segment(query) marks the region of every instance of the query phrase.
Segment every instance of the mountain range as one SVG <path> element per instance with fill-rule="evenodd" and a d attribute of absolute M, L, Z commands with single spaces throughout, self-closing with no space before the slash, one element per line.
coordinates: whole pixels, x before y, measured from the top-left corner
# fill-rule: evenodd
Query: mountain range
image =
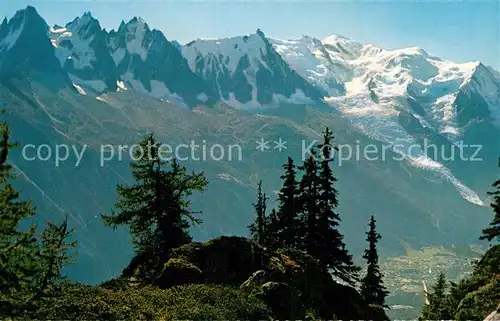
<path fill-rule="evenodd" d="M 479 230 L 491 220 L 487 193 L 500 155 L 500 73 L 479 62 L 455 63 L 435 56 L 418 47 L 389 50 L 334 35 L 322 40 L 306 36 L 291 41 L 267 37 L 261 29 L 250 35 L 221 39 L 198 39 L 184 45 L 167 39 L 161 31 L 151 28 L 140 17 L 121 23 L 116 30 L 106 31 L 89 12 L 64 25 L 49 26 L 33 7 L 28 7 L 0 24 L 0 105 L 8 110 L 7 117 L 15 139 L 22 144 L 89 146 L 78 168 L 70 160 L 55 168 L 53 163 L 39 160 L 28 161 L 18 149 L 12 160 L 20 175 L 19 183 L 26 197 L 33 199 L 44 217 L 52 219 L 68 214 L 77 231 L 81 259 L 69 272 L 76 279 L 94 283 L 118 274 L 131 256 L 128 233 L 124 229 L 113 233 L 102 225 L 99 215 L 112 210 L 116 183 L 131 182 L 128 160 L 113 159 L 100 167 L 100 145 L 133 144 L 150 131 L 171 145 L 195 141 L 224 145 L 239 143 L 244 149 L 244 161 L 185 161 L 189 168 L 204 170 L 210 183 L 208 190 L 201 196 L 193 198 L 193 207 L 204 210 L 204 224 L 192 229 L 195 238 L 204 239 L 224 234 L 247 235 L 246 227 L 252 220 L 252 206 L 257 182 L 263 179 L 266 190 L 272 195 L 280 186 L 281 166 L 289 155 L 300 161 L 302 141 L 318 140 L 327 125 L 333 130 L 339 145 L 388 147 L 386 160 L 349 159 L 337 169 L 341 203 L 339 209 L 348 246 L 358 255 L 364 247 L 364 227 L 369 215 L 376 214 L 383 235 L 382 250 L 385 255 L 397 254 L 408 247 L 475 243 Z M 261 139 L 271 142 L 281 139 L 288 143 L 286 152 L 256 150 L 255 142 Z M 449 152 L 461 146 L 470 146 L 462 150 L 464 157 L 450 159 Z M 446 155 L 423 149 L 425 142 L 446 150 Z"/>

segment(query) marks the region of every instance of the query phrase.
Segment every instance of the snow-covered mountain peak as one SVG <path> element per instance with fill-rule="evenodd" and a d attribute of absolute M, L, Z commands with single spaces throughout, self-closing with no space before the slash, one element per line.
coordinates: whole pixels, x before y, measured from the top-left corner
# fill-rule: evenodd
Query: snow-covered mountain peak
<path fill-rule="evenodd" d="M 142 60 L 145 60 L 147 55 L 148 49 L 145 43 L 145 39 L 150 31 L 149 27 L 143 19 L 138 18 L 134 18 L 126 25 L 127 31 L 127 49 L 130 54 L 136 54 L 140 56 Z"/>
<path fill-rule="evenodd" d="M 98 44 L 102 44 L 105 34 L 98 20 L 93 17 L 90 12 L 86 12 L 83 16 L 75 18 L 74 20 L 66 24 L 64 28 L 57 26 L 50 28 L 49 32 L 49 36 L 53 45 L 56 49 L 56 55 L 63 67 L 68 63 L 75 69 L 81 70 L 93 68 L 92 62 L 97 62 L 96 52 Z"/>
<path fill-rule="evenodd" d="M 223 101 L 232 106 L 239 108 L 260 108 L 266 105 L 278 104 L 285 101 L 301 104 L 315 102 L 321 102 L 325 92 L 303 79 L 296 70 L 290 67 L 273 44 L 274 40 L 266 37 L 259 28 L 255 33 L 243 36 L 208 40 L 204 39 L 197 39 L 181 47 L 182 53 L 187 60 L 190 68 L 198 75 L 213 85 Z"/>
<path fill-rule="evenodd" d="M 82 26 L 94 23 L 98 23 L 98 20 L 92 16 L 93 15 L 89 12 L 85 12 L 81 17 L 77 17 L 72 21 L 68 23 L 67 23 L 66 27 L 78 28 L 76 27 L 81 26 Z"/>
<path fill-rule="evenodd" d="M 80 39 L 85 40 L 92 38 L 96 33 L 102 32 L 102 29 L 98 20 L 93 17 L 90 12 L 86 12 L 82 17 L 78 17 L 71 22 L 66 25 L 66 29 L 73 34 L 78 35 Z"/>
<path fill-rule="evenodd" d="M 10 20 L 5 18 L 0 26 L 0 52 L 5 51 L 10 51 L 16 43 L 24 31 L 28 29 L 35 33 L 43 33 L 47 27 L 44 20 L 40 17 L 35 8 L 31 6 L 27 6 L 25 9 L 17 11 L 14 16 Z"/>
<path fill-rule="evenodd" d="M 67 24 L 67 26 L 72 24 L 75 25 L 84 25 L 89 23 L 92 21 L 97 20 L 92 16 L 91 12 L 87 11 L 81 17 L 77 17 L 72 21 Z"/>
<path fill-rule="evenodd" d="M 477 66 L 477 62 L 459 64 L 448 61 L 431 55 L 421 48 L 413 47 L 394 50 L 385 50 L 374 47 L 365 46 L 359 58 L 349 61 L 349 65 L 354 71 L 355 76 L 350 82 L 357 82 L 357 86 L 351 86 L 351 88 L 366 89 L 372 89 L 379 92 L 382 96 L 392 93 L 403 95 L 408 93 L 408 88 L 414 94 L 421 96 L 441 96 L 444 90 L 449 93 L 458 92 L 464 80 L 471 76 Z M 437 92 L 428 91 L 433 85 L 442 89 Z M 388 90 L 387 86 L 391 86 L 392 90 Z"/>
<path fill-rule="evenodd" d="M 356 58 L 360 56 L 362 48 L 363 48 L 363 44 L 357 42 L 345 37 L 337 35 L 331 35 L 322 40 L 323 45 L 334 55 L 337 55 L 347 60 Z"/>
<path fill-rule="evenodd" d="M 494 124 L 500 128 L 500 80 L 498 77 L 498 73 L 492 69 L 487 67 L 479 62 L 471 63 L 474 67 L 469 76 L 465 78 L 460 87 L 460 92 L 474 100 L 477 97 L 481 97 L 484 101 Z M 478 105 L 474 106 L 470 106 L 469 108 L 478 108 Z M 478 104 L 477 101 L 474 102 Z"/>
<path fill-rule="evenodd" d="M 4 20 L 0 28 L 0 72 L 1 76 L 30 72 L 35 70 L 57 74 L 63 78 L 66 78 L 54 54 L 54 49 L 50 42 L 48 35 L 49 27 L 43 18 L 39 15 L 34 7 L 28 6 L 26 9 L 20 10 L 9 20 Z"/>
<path fill-rule="evenodd" d="M 135 38 L 140 38 L 140 36 L 147 32 L 151 31 L 148 25 L 144 19 L 140 17 L 134 17 L 126 23 L 121 25 L 120 24 L 119 32 L 124 32 L 128 34 L 131 39 L 134 35 Z"/>
<path fill-rule="evenodd" d="M 152 32 L 147 23 L 141 17 L 135 17 L 126 23 L 122 21 L 117 31 L 112 30 L 109 34 L 108 42 L 112 53 L 113 58 L 116 64 L 120 64 L 127 54 L 139 56 L 142 61 L 146 59 L 151 41 L 150 36 Z"/>
<path fill-rule="evenodd" d="M 343 95 L 345 91 L 342 82 L 353 77 L 345 59 L 336 54 L 332 54 L 330 50 L 318 39 L 308 36 L 303 36 L 298 39 L 287 40 L 269 39 L 274 48 L 287 62 L 292 68 L 304 78 L 325 92 L 326 96 L 336 96 Z M 335 41 L 332 37 L 331 41 Z"/>
<path fill-rule="evenodd" d="M 136 16 L 132 18 L 125 24 L 130 25 L 147 25 L 147 24 L 143 18 L 139 16 Z"/>
<path fill-rule="evenodd" d="M 379 47 L 372 44 L 366 44 L 366 46 L 365 44 L 361 50 L 360 55 L 360 56 L 364 56 L 366 57 L 375 56 L 379 54 L 384 51 L 384 49 Z"/>
<path fill-rule="evenodd" d="M 393 50 L 393 53 L 397 55 L 420 56 L 428 57 L 430 56 L 428 52 L 421 48 L 416 46 L 411 46 L 413 47 L 408 47 L 400 49 Z"/>
<path fill-rule="evenodd" d="M 122 21 L 118 29 L 106 32 L 89 11 L 62 27 L 56 26 L 49 29 L 33 8 L 29 7 L 17 13 L 11 20 L 4 20 L 0 26 L 0 53 L 11 49 L 25 29 L 25 22 L 40 21 L 36 30 L 42 30 L 40 38 L 43 43 L 49 35 L 56 56 L 75 82 L 83 88 L 90 82 L 96 91 L 115 90 L 118 82 L 129 83 L 131 88 L 143 86 L 146 92 L 166 92 L 165 87 L 158 91 L 156 80 L 162 86 L 168 84 L 172 87 L 175 79 L 180 79 L 171 64 L 181 65 L 200 79 L 196 95 L 203 93 L 216 97 L 235 106 L 260 106 L 273 103 L 284 97 L 288 99 L 299 96 L 314 97 L 313 101 L 323 101 L 323 97 L 330 97 L 334 107 L 354 113 L 360 101 L 365 105 L 375 104 L 377 110 L 393 115 L 399 110 L 410 110 L 404 101 L 415 98 L 421 104 L 428 122 L 442 128 L 456 127 L 456 113 L 454 105 L 458 94 L 462 92 L 476 92 L 493 106 L 498 106 L 496 88 L 499 76 L 477 62 L 458 64 L 434 56 L 419 47 L 388 50 L 369 44 L 364 44 L 339 35 L 331 35 L 322 40 L 306 35 L 296 39 L 284 40 L 268 38 L 259 28 L 255 33 L 236 37 L 211 39 L 201 38 L 182 46 L 177 43 L 168 41 L 160 31 L 151 29 L 141 17 L 135 17 L 127 22 Z"/>
<path fill-rule="evenodd" d="M 233 75 L 245 55 L 248 59 L 251 65 L 254 60 L 261 61 L 261 55 L 267 52 L 265 39 L 262 36 L 262 34 L 259 29 L 257 33 L 241 36 L 228 38 L 206 39 L 198 39 L 189 43 L 183 47 L 182 51 L 189 63 L 192 70 L 196 70 L 197 57 L 212 57 L 208 59 L 217 59 L 222 56 L 225 59 L 220 60 L 221 67 L 226 68 Z"/>

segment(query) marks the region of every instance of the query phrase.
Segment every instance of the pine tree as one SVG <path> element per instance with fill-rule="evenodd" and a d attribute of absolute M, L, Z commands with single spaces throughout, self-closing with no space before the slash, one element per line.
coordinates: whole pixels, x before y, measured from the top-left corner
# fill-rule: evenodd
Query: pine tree
<path fill-rule="evenodd" d="M 298 214 L 300 210 L 298 199 L 298 183 L 296 179 L 296 175 L 295 166 L 292 158 L 289 157 L 287 163 L 283 165 L 284 173 L 281 177 L 283 181 L 283 185 L 278 195 L 279 208 L 277 212 L 278 231 L 277 233 L 278 241 L 281 247 L 297 247 L 299 229 L 298 220 Z"/>
<path fill-rule="evenodd" d="M 318 146 L 320 150 L 320 158 L 318 174 L 319 190 L 318 236 L 319 238 L 318 243 L 320 247 L 319 252 L 319 260 L 327 267 L 332 270 L 333 274 L 351 285 L 358 280 L 359 267 L 354 265 L 352 255 L 350 255 L 343 240 L 344 236 L 339 232 L 338 228 L 341 221 L 339 214 L 335 211 L 338 205 L 338 192 L 334 185 L 337 181 L 330 166 L 334 159 L 334 149 L 331 144 L 334 138 L 329 128 L 325 128 L 323 143 Z"/>
<path fill-rule="evenodd" d="M 201 212 L 191 212 L 189 198 L 194 191 L 203 191 L 207 184 L 203 173 L 194 173 L 188 174 L 186 168 L 174 160 L 167 171 L 167 164 L 159 153 L 160 145 L 156 140 L 152 133 L 139 143 L 140 148 L 135 150 L 134 160 L 131 164 L 132 174 L 136 183 L 132 185 L 117 185 L 118 200 L 115 207 L 119 210 L 108 215 L 102 215 L 104 223 L 113 228 L 124 225 L 129 226 L 133 238 L 132 240 L 137 254 L 160 263 L 166 259 L 169 250 L 190 242 L 191 238 L 188 232 L 191 223 L 195 224 L 201 221 L 195 216 Z"/>
<path fill-rule="evenodd" d="M 447 287 L 447 282 L 445 277 L 443 273 L 440 273 L 437 282 L 434 284 L 432 293 L 428 293 L 429 304 L 424 306 L 422 310 L 420 320 L 452 320 L 453 316 L 450 310 L 450 307 L 446 293 Z"/>
<path fill-rule="evenodd" d="M 256 216 L 254 222 L 248 227 L 250 231 L 251 237 L 262 246 L 266 246 L 266 222 L 267 198 L 266 194 L 262 192 L 262 181 L 258 182 L 257 195 L 257 202 L 253 204 L 255 211 Z"/>
<path fill-rule="evenodd" d="M 387 307 L 385 301 L 388 294 L 389 293 L 383 283 L 383 275 L 380 271 L 378 262 L 379 260 L 376 245 L 381 238 L 380 234 L 376 230 L 376 221 L 373 215 L 371 216 L 369 226 L 369 231 L 366 233 L 369 246 L 365 251 L 363 257 L 367 262 L 367 272 L 361 283 L 361 294 L 366 302 L 379 308 Z"/>
<path fill-rule="evenodd" d="M 305 160 L 303 165 L 298 168 L 304 172 L 299 185 L 299 193 L 298 200 L 300 205 L 299 226 L 300 230 L 298 232 L 299 238 L 297 248 L 301 249 L 316 258 L 319 258 L 321 249 L 319 245 L 322 240 L 321 234 L 319 236 L 318 218 L 320 209 L 319 200 L 319 185 L 317 173 L 316 153 L 313 149 L 310 156 Z"/>
<path fill-rule="evenodd" d="M 493 201 L 491 205 L 495 213 L 493 220 L 490 224 L 490 226 L 482 231 L 482 236 L 479 238 L 482 240 L 486 239 L 491 242 L 495 238 L 500 242 L 500 179 L 493 184 L 493 187 L 497 189 L 497 191 L 487 193 L 493 196 Z"/>

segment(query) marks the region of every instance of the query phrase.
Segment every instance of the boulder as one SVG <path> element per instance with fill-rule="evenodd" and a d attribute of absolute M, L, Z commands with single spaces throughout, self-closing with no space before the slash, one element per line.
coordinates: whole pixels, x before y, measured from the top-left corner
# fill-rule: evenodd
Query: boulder
<path fill-rule="evenodd" d="M 169 288 L 173 286 L 180 285 L 198 283 L 203 283 L 203 272 L 197 267 L 191 263 L 185 260 L 181 259 L 171 258 L 165 263 L 164 268 L 162 272 L 158 278 L 154 281 L 154 285 L 155 285 L 163 289 Z"/>
<path fill-rule="evenodd" d="M 238 286 L 246 280 L 256 271 L 267 265 L 271 256 L 268 251 L 253 241 L 240 237 L 220 237 L 204 243 L 192 243 L 170 251 L 170 258 L 174 258 L 183 259 L 193 264 L 202 270 L 207 283 L 232 285 Z"/>
<path fill-rule="evenodd" d="M 303 320 L 306 315 L 306 309 L 301 301 L 299 292 L 285 283 L 277 282 L 267 282 L 258 288 L 256 291 L 252 292 L 252 295 L 263 301 L 270 308 L 273 313 L 273 316 L 278 320 Z"/>

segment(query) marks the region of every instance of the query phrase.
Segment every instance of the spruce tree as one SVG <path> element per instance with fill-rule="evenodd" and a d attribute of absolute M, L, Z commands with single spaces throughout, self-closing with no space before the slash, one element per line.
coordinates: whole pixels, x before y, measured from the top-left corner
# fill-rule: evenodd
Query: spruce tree
<path fill-rule="evenodd" d="M 450 306 L 446 292 L 447 288 L 447 282 L 445 277 L 443 273 L 440 273 L 436 282 L 433 287 L 433 292 L 427 294 L 429 299 L 429 304 L 424 306 L 422 310 L 420 320 L 452 320 L 453 318 L 452 312 L 450 310 Z"/>
<path fill-rule="evenodd" d="M 383 283 L 383 275 L 380 271 L 379 265 L 378 263 L 379 259 L 376 246 L 378 242 L 381 238 L 380 234 L 376 232 L 376 221 L 373 215 L 371 216 L 369 226 L 369 231 L 366 233 L 369 246 L 365 251 L 363 257 L 367 262 L 367 272 L 361 282 L 361 294 L 366 302 L 379 308 L 387 307 L 385 302 L 388 292 Z"/>
<path fill-rule="evenodd" d="M 124 225 L 130 228 L 133 243 L 136 253 L 147 260 L 153 260 L 153 270 L 156 264 L 161 263 L 167 258 L 169 250 L 190 242 L 191 238 L 188 232 L 191 223 L 195 224 L 201 221 L 195 216 L 201 212 L 191 212 L 189 198 L 194 191 L 203 191 L 207 184 L 203 173 L 194 173 L 188 174 L 186 168 L 182 166 L 174 159 L 169 167 L 160 154 L 160 145 L 152 133 L 142 140 L 135 152 L 134 159 L 130 164 L 135 182 L 133 185 L 117 185 L 118 200 L 115 206 L 119 212 L 112 211 L 110 215 L 101 215 L 105 224 L 114 228 Z"/>
<path fill-rule="evenodd" d="M 262 181 L 258 182 L 257 195 L 257 202 L 253 204 L 255 211 L 255 221 L 248 227 L 250 231 L 251 237 L 262 246 L 266 246 L 266 225 L 267 217 L 266 219 L 267 202 L 267 198 L 266 194 L 262 192 Z"/>
<path fill-rule="evenodd" d="M 278 195 L 279 208 L 277 212 L 278 231 L 277 234 L 279 244 L 283 247 L 297 247 L 299 229 L 298 222 L 298 214 L 300 210 L 298 199 L 298 184 L 296 177 L 295 165 L 292 158 L 288 157 L 287 163 L 283 165 L 284 173 L 281 177 L 283 181 L 283 185 Z"/>
<path fill-rule="evenodd" d="M 332 143 L 334 138 L 330 129 L 326 127 L 323 138 L 323 143 L 318 146 L 320 150 L 320 157 L 318 174 L 319 194 L 318 230 L 319 260 L 327 267 L 332 270 L 333 274 L 351 285 L 358 280 L 359 267 L 354 265 L 352 255 L 349 253 L 343 240 L 344 236 L 338 230 L 341 219 L 335 208 L 339 205 L 338 198 L 338 192 L 335 186 L 337 180 L 333 172 L 331 165 L 334 159 L 334 150 Z"/>
<path fill-rule="evenodd" d="M 495 238 L 500 242 L 500 179 L 493 184 L 493 187 L 497 189 L 497 191 L 487 193 L 493 196 L 493 201 L 491 205 L 495 213 L 495 215 L 491 223 L 489 224 L 490 226 L 482 231 L 482 236 L 479 238 L 482 240 L 486 239 L 491 242 Z"/>
<path fill-rule="evenodd" d="M 305 160 L 303 165 L 298 168 L 303 171 L 303 175 L 299 184 L 299 193 L 298 200 L 300 205 L 299 226 L 298 235 L 299 235 L 297 248 L 301 249 L 317 259 L 319 259 L 321 253 L 320 242 L 322 241 L 322 237 L 319 233 L 318 220 L 320 208 L 319 201 L 319 185 L 317 173 L 316 153 L 313 149 L 310 156 Z"/>
<path fill-rule="evenodd" d="M 274 208 L 266 218 L 266 222 L 265 226 L 266 230 L 265 235 L 265 242 L 267 247 L 271 249 L 276 250 L 282 247 L 282 245 L 279 241 L 279 224 L 277 211 Z"/>

